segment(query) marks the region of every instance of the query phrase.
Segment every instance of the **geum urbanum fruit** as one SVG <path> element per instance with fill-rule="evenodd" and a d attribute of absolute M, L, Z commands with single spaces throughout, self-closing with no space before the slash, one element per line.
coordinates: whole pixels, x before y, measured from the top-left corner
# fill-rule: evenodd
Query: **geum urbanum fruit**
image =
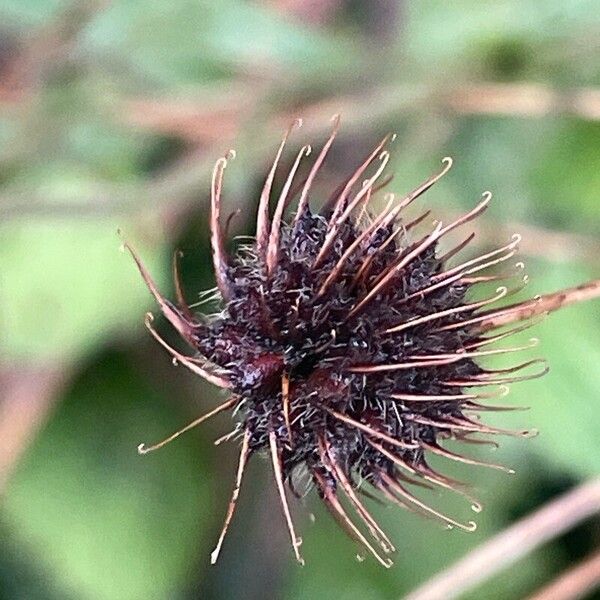
<path fill-rule="evenodd" d="M 301 160 L 311 152 L 307 145 L 297 153 L 270 217 L 271 186 L 292 125 L 281 143 L 260 196 L 255 238 L 230 256 L 225 251 L 220 213 L 223 172 L 232 155 L 217 160 L 212 177 L 210 222 L 212 255 L 221 311 L 211 316 L 196 314 L 184 300 L 175 262 L 176 305 L 163 297 L 132 248 L 127 246 L 165 317 L 194 351 L 190 357 L 169 346 L 154 330 L 150 313 L 145 322 L 153 335 L 179 363 L 231 394 L 225 402 L 154 447 L 138 446 L 141 454 L 156 449 L 217 413 L 230 409 L 239 423 L 230 439 L 242 439 L 239 467 L 223 530 L 211 558 L 215 562 L 234 511 L 246 462 L 255 452 L 269 455 L 296 559 L 303 563 L 286 496 L 286 485 L 296 497 L 300 481 L 315 489 L 339 523 L 383 565 L 389 567 L 394 546 L 364 504 L 363 497 L 375 495 L 461 529 L 475 530 L 475 522 L 463 524 L 431 507 L 414 494 L 414 487 L 441 487 L 466 496 L 475 512 L 481 509 L 463 484 L 431 468 L 427 457 L 437 454 L 455 461 L 507 470 L 448 450 L 442 442 L 449 439 L 482 444 L 481 434 L 531 435 L 528 431 L 507 431 L 481 423 L 480 413 L 511 408 L 488 404 L 489 399 L 506 395 L 509 383 L 539 377 L 548 371 L 544 361 L 537 358 L 502 368 L 483 368 L 479 359 L 492 355 L 511 354 L 531 347 L 535 340 L 522 346 L 497 348 L 495 344 L 533 325 L 537 317 L 565 304 L 598 294 L 598 283 L 499 307 L 494 306 L 523 287 L 526 278 L 518 274 L 523 265 L 495 275 L 488 270 L 513 258 L 521 238 L 517 234 L 503 246 L 465 261 L 455 259 L 474 237 L 474 233 L 442 254 L 438 242 L 485 211 L 492 197 L 488 191 L 470 212 L 447 224 L 435 221 L 430 232 L 415 238 L 413 230 L 430 215 L 428 211 L 406 222 L 405 210 L 449 170 L 453 161 L 445 157 L 442 169 L 401 199 L 387 193 L 385 208 L 376 216 L 369 214 L 369 202 L 388 181 L 379 182 L 389 158 L 387 135 L 356 170 L 332 194 L 317 213 L 308 206 L 312 185 L 336 136 L 339 120 L 336 116 L 333 130 L 303 182 L 293 185 Z M 516 280 L 520 283 L 513 289 L 503 285 L 482 300 L 471 300 L 473 288 L 483 283 Z M 290 203 L 299 196 L 296 211 L 288 221 L 283 218 Z M 362 527 L 356 524 L 345 506 L 352 508 Z"/>

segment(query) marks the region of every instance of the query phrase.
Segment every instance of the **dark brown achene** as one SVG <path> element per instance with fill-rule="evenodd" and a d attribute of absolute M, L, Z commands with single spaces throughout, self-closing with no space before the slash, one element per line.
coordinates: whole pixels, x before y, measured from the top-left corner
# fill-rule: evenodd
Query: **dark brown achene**
<path fill-rule="evenodd" d="M 335 137 L 340 119 L 336 117 L 333 131 L 302 185 L 292 192 L 293 179 L 301 159 L 311 151 L 307 146 L 300 150 L 281 191 L 271 219 L 269 208 L 273 178 L 291 127 L 280 146 L 259 200 L 256 239 L 227 257 L 222 238 L 220 212 L 222 177 L 229 157 L 218 160 L 212 178 L 211 244 L 221 312 L 210 317 L 194 314 L 184 300 L 175 267 L 177 306 L 163 298 L 131 247 L 139 269 L 167 319 L 196 353 L 187 357 L 163 342 L 147 319 L 149 330 L 177 361 L 214 384 L 231 392 L 228 401 L 154 447 L 139 446 L 141 454 L 157 448 L 209 417 L 225 410 L 233 410 L 240 422 L 231 439 L 242 438 L 238 475 L 222 533 L 211 559 L 215 562 L 235 507 L 245 463 L 257 451 L 270 456 L 296 558 L 303 562 L 287 503 L 285 485 L 297 496 L 298 479 L 306 476 L 340 524 L 384 566 L 390 567 L 393 545 L 362 502 L 361 496 L 375 493 L 391 501 L 437 519 L 449 526 L 473 531 L 475 523 L 462 524 L 428 506 L 411 491 L 411 486 L 440 486 L 466 496 L 476 512 L 481 508 L 462 485 L 429 467 L 428 456 L 436 453 L 452 460 L 506 470 L 503 466 L 482 463 L 444 448 L 442 441 L 450 438 L 477 444 L 476 434 L 530 435 L 527 431 L 511 432 L 481 424 L 478 413 L 507 407 L 486 405 L 485 400 L 505 395 L 507 383 L 539 377 L 548 370 L 541 358 L 500 369 L 485 369 L 478 362 L 481 357 L 519 351 L 533 346 L 490 348 L 493 344 L 532 325 L 532 318 L 545 312 L 541 297 L 500 308 L 489 308 L 517 290 L 501 286 L 486 300 L 470 300 L 471 289 L 479 283 L 523 277 L 517 271 L 489 276 L 487 270 L 514 257 L 520 237 L 516 235 L 505 246 L 451 266 L 454 256 L 468 244 L 473 235 L 440 256 L 438 241 L 484 212 L 492 196 L 487 191 L 472 211 L 447 225 L 438 222 L 426 236 L 410 240 L 411 230 L 428 216 L 428 212 L 407 223 L 402 212 L 448 171 L 452 160 L 445 158 L 442 170 L 400 200 L 388 193 L 386 209 L 375 217 L 366 210 L 371 197 L 385 184 L 377 184 L 388 161 L 387 136 L 333 195 L 319 214 L 311 211 L 308 201 L 312 184 Z M 288 223 L 282 217 L 295 194 L 299 193 L 298 210 Z M 525 323 L 492 335 L 490 330 L 525 319 Z M 365 531 L 353 521 L 345 505 L 352 508 Z M 373 164 L 375 172 L 363 181 Z"/>

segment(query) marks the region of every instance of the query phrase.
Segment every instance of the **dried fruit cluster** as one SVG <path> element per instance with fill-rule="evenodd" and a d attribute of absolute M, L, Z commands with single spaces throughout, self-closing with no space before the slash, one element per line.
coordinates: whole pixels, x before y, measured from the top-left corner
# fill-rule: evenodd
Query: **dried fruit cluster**
<path fill-rule="evenodd" d="M 294 189 L 294 176 L 309 147 L 303 147 L 297 155 L 270 217 L 271 188 L 289 131 L 280 146 L 259 200 L 256 239 L 229 257 L 225 252 L 220 220 L 222 177 L 229 157 L 218 160 L 212 178 L 211 239 L 218 294 L 222 300 L 222 311 L 213 316 L 195 315 L 184 301 L 176 271 L 177 306 L 163 297 L 133 251 L 138 266 L 167 319 L 196 352 L 189 357 L 168 346 L 153 330 L 150 316 L 146 325 L 179 363 L 232 394 L 225 403 L 186 427 L 184 431 L 222 410 L 234 410 L 240 423 L 232 438 L 241 437 L 241 455 L 235 488 L 223 531 L 212 557 L 215 562 L 234 510 L 245 465 L 250 455 L 263 451 L 270 456 L 297 560 L 302 561 L 286 498 L 285 483 L 296 496 L 299 480 L 306 478 L 346 530 L 386 567 L 394 546 L 363 504 L 362 496 L 373 493 L 442 521 L 448 526 L 472 530 L 475 523 L 462 524 L 428 506 L 411 491 L 413 486 L 440 486 L 465 495 L 480 510 L 463 485 L 432 469 L 427 456 L 434 454 L 470 464 L 483 464 L 444 448 L 442 441 L 450 438 L 477 444 L 476 434 L 513 433 L 482 424 L 479 413 L 506 409 L 482 402 L 507 393 L 506 383 L 540 376 L 548 370 L 543 360 L 534 359 L 503 369 L 486 369 L 478 363 L 481 357 L 518 351 L 532 346 L 490 349 L 493 344 L 532 325 L 532 320 L 495 334 L 490 331 L 536 314 L 540 298 L 499 308 L 490 307 L 516 291 L 504 286 L 483 300 L 472 300 L 472 288 L 481 283 L 521 277 L 517 272 L 487 275 L 489 268 L 509 260 L 517 252 L 518 234 L 503 247 L 462 262 L 454 258 L 473 238 L 473 234 L 442 255 L 438 241 L 484 212 L 492 196 L 487 191 L 472 211 L 448 224 L 436 223 L 428 234 L 412 239 L 414 228 L 428 217 L 429 211 L 407 223 L 404 210 L 448 172 L 452 161 L 446 157 L 442 170 L 401 199 L 388 194 L 386 207 L 376 217 L 368 213 L 369 200 L 386 184 L 378 182 L 389 159 L 387 136 L 317 213 L 310 211 L 309 197 L 313 183 L 339 128 L 337 118 L 334 129 L 303 182 Z M 299 194 L 297 210 L 289 222 L 282 218 L 289 204 Z M 351 506 L 366 532 L 351 519 L 344 505 Z M 139 446 L 142 454 L 163 445 L 181 432 L 153 447 Z"/>

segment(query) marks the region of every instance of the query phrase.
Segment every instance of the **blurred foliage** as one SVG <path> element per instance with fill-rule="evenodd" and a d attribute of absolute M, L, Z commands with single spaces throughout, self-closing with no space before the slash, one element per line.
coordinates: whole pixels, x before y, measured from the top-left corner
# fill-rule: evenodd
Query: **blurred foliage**
<path fill-rule="evenodd" d="M 23 545 L 26 560 L 70 597 L 77 598 L 120 598 L 171 597 L 181 586 L 182 577 L 190 575 L 198 543 L 209 526 L 211 475 L 198 444 L 191 435 L 166 453 L 153 456 L 141 462 L 135 452 L 135 442 L 150 436 L 160 437 L 164 427 L 176 428 L 178 423 L 163 395 L 152 389 L 123 355 L 111 353 L 97 358 L 92 366 L 83 369 L 66 394 L 47 428 L 30 449 L 4 499 L 4 516 L 9 526 L 8 536 L 18 538 Z M 44 597 L 39 591 L 27 597 Z"/>
<path fill-rule="evenodd" d="M 116 251 L 121 243 L 117 235 L 117 220 L 112 225 L 75 222 L 57 223 L 41 222 L 9 224 L 4 227 L 0 256 L 2 266 L 0 300 L 8 326 L 3 337 L 3 349 L 14 356 L 25 358 L 34 355 L 40 358 L 80 355 L 88 352 L 106 341 L 110 335 L 123 334 L 139 319 L 141 306 L 147 303 L 147 292 L 138 285 L 139 279 L 136 269 L 126 269 L 124 255 Z M 146 253 L 148 265 L 160 274 L 158 255 L 154 260 Z"/>
<path fill-rule="evenodd" d="M 438 213 L 472 206 L 485 188 L 493 190 L 496 200 L 485 218 L 496 224 L 517 223 L 600 239 L 600 126 L 568 106 L 537 114 L 476 114 L 443 103 L 446 92 L 477 83 L 526 83 L 565 93 L 600 84 L 600 18 L 592 0 L 415 2 L 329 0 L 323 3 L 230 0 L 67 3 L 63 0 L 1 0 L 0 5 L 0 286 L 1 351 L 7 365 L 63 363 L 70 382 L 17 464 L 3 495 L 0 511 L 0 598 L 115 600 L 240 597 L 374 599 L 397 598 L 563 488 L 598 472 L 600 415 L 600 311 L 597 303 L 571 308 L 546 320 L 535 330 L 552 371 L 542 380 L 515 385 L 509 402 L 533 407 L 527 412 L 497 416 L 490 420 L 512 427 L 540 428 L 535 440 L 507 440 L 493 459 L 516 467 L 516 477 L 450 465 L 450 472 L 473 482 L 486 506 L 477 533 L 448 532 L 411 514 L 372 506 L 399 546 L 397 565 L 385 573 L 373 561 L 355 562 L 356 550 L 311 496 L 297 512 L 308 566 L 296 569 L 271 492 L 265 464 L 255 461 L 256 483 L 247 483 L 218 567 L 208 568 L 209 554 L 218 534 L 234 476 L 236 445 L 212 448 L 209 441 L 228 431 L 224 422 L 189 434 L 159 454 L 139 458 L 135 444 L 161 438 L 209 405 L 209 389 L 172 366 L 160 348 L 145 342 L 142 318 L 152 302 L 128 257 L 119 252 L 118 228 L 135 244 L 161 288 L 167 291 L 173 248 L 184 248 L 183 279 L 190 298 L 212 284 L 205 215 L 210 166 L 233 144 L 239 155 L 226 174 L 227 209 L 243 208 L 231 232 L 248 234 L 259 187 L 279 132 L 293 114 L 306 116 L 306 128 L 322 138 L 332 114 L 341 107 L 347 122 L 327 169 L 336 182 L 382 132 L 398 131 L 390 166 L 394 191 L 403 192 L 424 179 L 448 153 L 456 166 L 426 200 Z M 521 598 L 580 556 L 566 538 L 548 546 L 478 590 L 472 598 Z M 598 276 L 598 262 L 550 261 L 541 246 L 528 264 L 530 294 L 544 293 Z M 467 505 L 441 494 L 438 501 L 445 511 L 469 519 Z M 598 522 L 578 534 L 576 547 L 598 544 Z M 489 448 L 473 454 L 488 459 Z M 316 524 L 306 517 L 314 509 Z"/>

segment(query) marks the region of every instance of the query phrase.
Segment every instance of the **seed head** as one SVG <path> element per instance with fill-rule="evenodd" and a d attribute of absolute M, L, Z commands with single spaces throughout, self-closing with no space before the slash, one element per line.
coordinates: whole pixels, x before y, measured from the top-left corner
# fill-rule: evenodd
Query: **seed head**
<path fill-rule="evenodd" d="M 428 457 L 437 454 L 455 461 L 510 471 L 501 465 L 483 463 L 444 448 L 443 440 L 453 439 L 468 443 L 485 443 L 477 434 L 531 435 L 529 431 L 510 432 L 482 424 L 479 414 L 508 407 L 488 405 L 486 400 L 507 394 L 507 383 L 541 376 L 548 370 L 543 359 L 533 359 L 500 370 L 481 367 L 480 357 L 518 352 L 534 345 L 495 348 L 496 343 L 530 326 L 543 308 L 542 298 L 497 308 L 493 306 L 520 289 L 526 280 L 519 273 L 522 263 L 514 271 L 489 275 L 487 270 L 514 257 L 520 238 L 517 234 L 506 245 L 469 260 L 457 261 L 454 257 L 472 240 L 473 234 L 442 255 L 438 241 L 483 213 L 492 198 L 488 191 L 470 212 L 447 224 L 436 222 L 426 235 L 414 237 L 414 228 L 428 217 L 429 211 L 410 221 L 405 220 L 405 209 L 430 188 L 451 168 L 452 160 L 445 157 L 442 170 L 401 199 L 388 194 L 386 206 L 378 216 L 369 214 L 369 201 L 386 183 L 378 183 L 389 159 L 387 136 L 317 212 L 308 206 L 312 184 L 338 131 L 338 117 L 332 132 L 302 185 L 294 187 L 294 175 L 311 148 L 304 146 L 295 159 L 270 218 L 270 200 L 275 172 L 292 126 L 283 139 L 260 196 L 255 240 L 228 256 L 224 248 L 220 211 L 223 173 L 231 156 L 219 159 L 213 171 L 210 220 L 212 253 L 221 311 L 209 317 L 193 313 L 183 297 L 175 263 L 177 305 L 165 300 L 131 248 L 139 269 L 166 318 L 195 352 L 188 357 L 166 344 L 153 329 L 151 315 L 147 319 L 148 328 L 174 359 L 210 382 L 231 392 L 229 400 L 156 446 L 139 446 L 141 454 L 155 449 L 213 415 L 226 410 L 234 411 L 239 425 L 227 439 L 242 439 L 237 479 L 221 536 L 211 559 L 215 563 L 236 503 L 245 466 L 250 456 L 259 453 L 269 456 L 296 557 L 301 563 L 300 544 L 287 506 L 286 487 L 297 497 L 301 481 L 313 488 L 346 531 L 387 568 L 394 546 L 362 502 L 362 496 L 375 495 L 438 520 L 450 528 L 475 529 L 475 522 L 464 524 L 433 509 L 413 493 L 414 486 L 447 488 L 468 498 L 475 512 L 481 509 L 462 484 L 431 468 Z M 473 300 L 472 289 L 482 282 L 514 280 L 516 276 L 521 282 L 514 290 L 504 285 L 482 300 Z M 290 203 L 299 195 L 297 210 L 289 220 L 282 219 Z M 489 332 L 526 318 L 525 323 L 498 333 Z"/>

